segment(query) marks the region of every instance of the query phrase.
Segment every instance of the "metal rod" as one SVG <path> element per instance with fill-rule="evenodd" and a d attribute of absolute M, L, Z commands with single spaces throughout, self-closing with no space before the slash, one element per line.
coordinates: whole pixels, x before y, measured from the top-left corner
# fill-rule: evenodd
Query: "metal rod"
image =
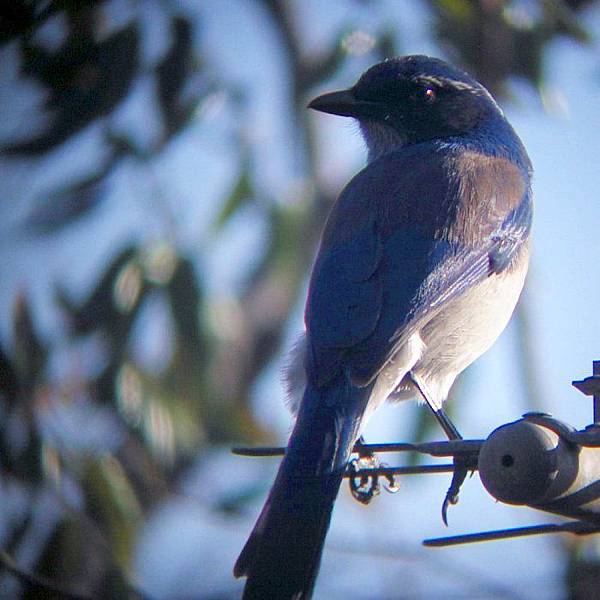
<path fill-rule="evenodd" d="M 575 387 L 585 395 L 593 397 L 593 424 L 600 427 L 600 361 L 596 359 L 593 363 L 592 375 L 582 380 L 578 380 L 571 382 Z"/>
<path fill-rule="evenodd" d="M 352 478 L 378 476 L 407 475 L 417 474 L 444 473 L 453 472 L 455 468 L 453 464 L 441 464 L 439 465 L 402 466 L 394 467 L 386 467 L 362 468 L 356 471 L 347 471 L 344 477 L 347 478 L 354 477 Z"/>
<path fill-rule="evenodd" d="M 600 527 L 584 522 L 577 521 L 560 524 L 547 524 L 523 527 L 511 529 L 498 530 L 438 538 L 425 539 L 422 544 L 428 547 L 444 547 L 448 546 L 513 538 L 534 535 L 538 535 L 552 533 L 571 533 L 577 535 L 585 535 L 600 532 Z"/>
<path fill-rule="evenodd" d="M 260 457 L 283 456 L 285 452 L 285 448 L 281 447 L 235 447 L 231 449 L 232 453 L 239 456 L 256 457 Z"/>
<path fill-rule="evenodd" d="M 417 444 L 407 443 L 356 444 L 352 452 L 362 454 L 367 453 L 404 452 L 411 451 L 438 457 L 446 456 L 469 455 L 476 455 L 484 442 L 484 440 L 451 440 L 453 441 L 433 442 L 429 442 Z M 259 457 L 282 456 L 285 452 L 285 447 L 234 447 L 231 452 L 237 455 L 252 457 Z"/>
<path fill-rule="evenodd" d="M 593 420 L 594 424 L 600 424 L 600 390 L 593 394 Z M 596 377 L 600 377 L 600 360 L 596 361 L 596 359 L 593 363 L 593 375 Z"/>

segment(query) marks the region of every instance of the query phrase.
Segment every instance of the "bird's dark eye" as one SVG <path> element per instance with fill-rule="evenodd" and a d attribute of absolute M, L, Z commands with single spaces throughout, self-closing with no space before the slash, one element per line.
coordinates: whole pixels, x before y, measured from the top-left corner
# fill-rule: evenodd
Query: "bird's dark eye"
<path fill-rule="evenodd" d="M 419 102 L 430 105 L 436 102 L 437 98 L 437 93 L 435 89 L 431 86 L 420 86 L 410 94 L 410 99 L 414 102 Z"/>
<path fill-rule="evenodd" d="M 422 96 L 424 101 L 428 104 L 431 104 L 435 102 L 437 98 L 437 94 L 435 90 L 431 87 L 428 87 L 423 90 Z"/>

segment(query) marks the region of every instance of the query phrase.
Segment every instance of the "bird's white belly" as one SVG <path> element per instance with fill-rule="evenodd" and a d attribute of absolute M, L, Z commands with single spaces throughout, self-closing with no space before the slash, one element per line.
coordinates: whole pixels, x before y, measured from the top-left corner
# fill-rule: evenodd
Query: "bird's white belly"
<path fill-rule="evenodd" d="M 491 347 L 508 323 L 522 290 L 528 266 L 528 248 L 524 247 L 513 266 L 501 274 L 491 276 L 476 286 L 464 292 L 433 318 L 401 348 L 379 373 L 372 392 L 364 422 L 386 399 L 401 400 L 418 397 L 418 392 L 405 377 L 410 370 L 422 382 L 436 403 L 444 402 L 457 375 Z M 296 414 L 305 386 L 304 360 L 306 349 L 306 340 L 304 334 L 295 346 L 284 375 L 291 410 Z"/>
<path fill-rule="evenodd" d="M 406 369 L 405 374 L 409 369 L 423 383 L 434 401 L 441 403 L 445 400 L 457 375 L 489 349 L 507 325 L 513 312 L 523 287 L 528 266 L 528 248 L 524 247 L 513 266 L 508 270 L 498 275 L 493 275 L 459 296 L 426 324 L 418 333 L 423 345 L 423 351 L 416 361 Z M 411 383 L 405 380 L 393 398 L 399 400 L 415 396 L 416 392 Z"/>

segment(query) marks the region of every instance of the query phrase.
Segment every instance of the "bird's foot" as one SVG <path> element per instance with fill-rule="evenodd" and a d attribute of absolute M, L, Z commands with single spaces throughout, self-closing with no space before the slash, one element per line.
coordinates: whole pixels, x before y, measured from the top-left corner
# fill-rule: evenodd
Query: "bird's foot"
<path fill-rule="evenodd" d="M 349 466 L 349 477 L 350 489 L 353 497 L 358 501 L 365 505 L 370 503 L 374 497 L 380 494 L 381 490 L 381 485 L 380 478 L 384 477 L 386 481 L 383 484 L 384 489 L 391 493 L 395 493 L 399 490 L 399 486 L 392 474 L 377 472 L 381 469 L 385 468 L 386 464 L 381 462 L 377 454 L 365 448 L 360 448 L 364 443 L 362 436 L 358 441 L 358 457 L 350 461 Z"/>
<path fill-rule="evenodd" d="M 448 525 L 447 515 L 448 507 L 451 505 L 456 505 L 458 502 L 460 489 L 472 467 L 469 463 L 462 458 L 454 456 L 454 467 L 453 476 L 442 505 L 442 519 L 445 525 Z"/>
<path fill-rule="evenodd" d="M 352 495 L 356 500 L 365 505 L 370 503 L 374 497 L 380 494 L 380 484 L 378 475 L 367 472 L 380 467 L 380 462 L 376 454 L 369 457 L 360 456 L 350 461 L 349 465 L 350 475 L 349 482 Z"/>

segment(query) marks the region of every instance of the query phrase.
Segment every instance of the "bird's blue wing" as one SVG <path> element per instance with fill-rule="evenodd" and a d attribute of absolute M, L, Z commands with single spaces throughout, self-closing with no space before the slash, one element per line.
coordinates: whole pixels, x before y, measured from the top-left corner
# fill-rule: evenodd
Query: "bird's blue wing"
<path fill-rule="evenodd" d="M 439 153 L 428 143 L 411 149 L 389 154 L 371 164 L 351 181 L 338 200 L 327 223 L 311 281 L 306 313 L 306 321 L 309 344 L 309 374 L 320 384 L 327 383 L 342 367 L 350 369 L 354 382 L 364 385 L 373 379 L 397 347 L 452 300 L 479 281 L 508 269 L 528 235 L 531 221 L 531 200 L 526 174 L 508 160 L 475 153 Z"/>

